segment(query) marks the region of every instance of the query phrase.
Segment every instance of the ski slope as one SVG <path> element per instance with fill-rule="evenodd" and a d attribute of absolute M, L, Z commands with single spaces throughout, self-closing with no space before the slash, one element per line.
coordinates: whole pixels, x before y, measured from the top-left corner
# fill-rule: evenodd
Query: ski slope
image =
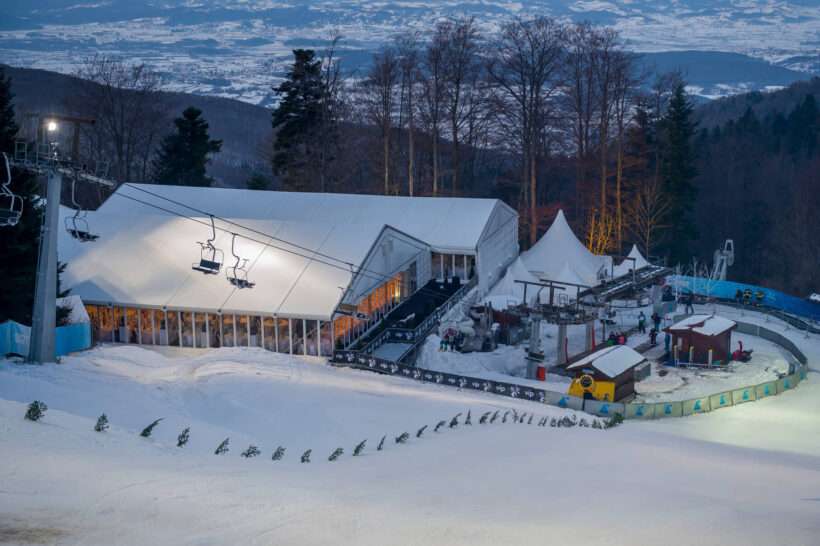
<path fill-rule="evenodd" d="M 585 428 L 544 428 L 523 424 L 478 425 L 480 412 L 510 408 L 558 418 L 573 412 L 520 401 L 327 366 L 320 361 L 245 349 L 158 351 L 120 345 L 100 348 L 64 359 L 62 365 L 29 366 L 0 362 L 0 544 L 120 545 L 287 544 L 422 544 L 711 545 L 815 545 L 820 528 L 820 385 L 816 367 L 799 389 L 751 404 L 687 418 L 624 425 L 607 431 Z M 470 410 L 474 424 L 414 438 L 416 429 Z M 45 401 L 50 408 L 40 423 L 24 421 L 25 405 L 35 398 Z M 814 363 L 820 362 L 820 340 L 788 332 Z M 105 434 L 92 431 L 97 416 L 104 411 L 112 422 Z M 139 430 L 158 417 L 164 418 L 150 439 L 139 438 Z M 262 456 L 247 460 L 238 455 L 251 443 L 261 447 Z M 191 426 L 190 444 L 176 448 L 177 433 Z M 212 452 L 228 436 L 232 451 L 218 458 Z M 362 457 L 351 457 L 352 447 L 364 438 L 369 442 Z M 269 460 L 278 444 L 288 449 L 282 462 Z M 412 436 L 406 445 L 397 445 L 392 438 L 407 430 Z M 299 464 L 299 454 L 312 447 L 312 463 Z M 337 462 L 326 461 L 336 446 L 346 450 Z M 374 449 L 382 435 L 388 435 L 383 452 Z"/>

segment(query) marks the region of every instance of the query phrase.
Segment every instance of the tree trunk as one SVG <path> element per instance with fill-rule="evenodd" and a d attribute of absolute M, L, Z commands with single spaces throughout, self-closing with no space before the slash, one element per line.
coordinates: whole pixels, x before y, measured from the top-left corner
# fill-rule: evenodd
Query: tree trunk
<path fill-rule="evenodd" d="M 390 143 L 389 128 L 386 128 L 385 133 L 383 140 L 384 169 L 384 194 L 389 195 L 389 185 L 390 177 L 389 166 L 390 152 L 389 154 Z"/>
<path fill-rule="evenodd" d="M 529 175 L 530 197 L 530 244 L 531 246 L 535 244 L 537 240 L 537 230 L 538 224 L 536 216 L 537 212 L 537 187 L 536 164 L 535 154 L 531 151 L 529 161 Z"/>
<path fill-rule="evenodd" d="M 412 95 L 412 86 L 408 96 L 408 192 L 410 197 L 414 196 L 414 178 L 415 160 L 414 141 L 414 119 Z"/>
<path fill-rule="evenodd" d="M 433 158 L 432 189 L 433 196 L 438 196 L 439 168 L 439 144 L 438 131 L 434 130 L 432 137 L 432 154 Z"/>

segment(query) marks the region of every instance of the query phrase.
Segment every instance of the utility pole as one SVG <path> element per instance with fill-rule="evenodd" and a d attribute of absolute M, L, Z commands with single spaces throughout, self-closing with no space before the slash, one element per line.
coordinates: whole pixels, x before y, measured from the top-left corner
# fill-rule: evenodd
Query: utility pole
<path fill-rule="evenodd" d="M 62 175 L 56 168 L 47 170 L 46 208 L 41 231 L 37 271 L 35 281 L 35 294 L 28 360 L 35 363 L 55 362 L 56 358 L 55 336 L 56 328 L 57 266 L 57 245 L 60 199 L 62 184 Z"/>

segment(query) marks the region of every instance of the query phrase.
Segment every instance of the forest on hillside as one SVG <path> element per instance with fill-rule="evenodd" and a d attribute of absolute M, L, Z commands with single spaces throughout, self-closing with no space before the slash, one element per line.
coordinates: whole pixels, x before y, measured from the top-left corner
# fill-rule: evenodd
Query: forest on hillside
<path fill-rule="evenodd" d="M 366 72 L 347 74 L 336 51 L 344 37 L 331 34 L 324 50 L 295 49 L 289 72 L 272 87 L 280 102 L 272 111 L 247 106 L 229 119 L 204 107 L 195 121 L 205 151 L 195 163 L 199 172 L 207 166 L 209 176 L 186 174 L 186 161 L 165 152 L 169 137 L 184 151 L 183 137 L 185 96 L 163 94 L 161 79 L 146 66 L 104 56 L 88 59 L 59 104 L 65 112 L 96 118 L 99 122 L 83 131 L 83 153 L 91 161 L 105 161 L 112 179 L 177 184 L 221 184 L 225 170 L 243 171 L 248 188 L 423 196 L 499 197 L 519 211 L 522 248 L 528 248 L 548 226 L 559 208 L 564 209 L 577 232 L 594 253 L 625 254 L 634 242 L 646 255 L 691 269 L 693 261 L 711 262 L 712 253 L 728 237 L 737 243 L 737 261 L 729 276 L 781 288 L 800 295 L 820 287 L 817 240 L 818 134 L 820 123 L 814 96 L 820 96 L 820 79 L 768 94 L 755 93 L 695 108 L 686 92 L 685 74 L 650 72 L 614 30 L 586 23 L 568 24 L 545 17 L 512 18 L 493 34 L 482 33 L 473 18 L 443 19 L 426 32 L 400 34 L 374 54 Z M 211 118 L 223 126 L 253 127 L 253 139 L 242 136 L 208 140 Z M 227 164 L 214 160 L 228 152 L 233 159 Z M 267 117 L 268 135 L 262 135 L 261 117 Z M 91 206 L 103 196 L 89 196 Z"/>

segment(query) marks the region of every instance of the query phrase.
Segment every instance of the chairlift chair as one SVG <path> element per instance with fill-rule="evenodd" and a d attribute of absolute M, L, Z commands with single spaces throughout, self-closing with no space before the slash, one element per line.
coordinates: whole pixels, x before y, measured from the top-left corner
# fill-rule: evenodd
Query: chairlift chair
<path fill-rule="evenodd" d="M 91 233 L 87 219 L 87 211 L 83 210 L 76 200 L 75 194 L 76 176 L 72 178 L 71 191 L 71 197 L 72 203 L 75 208 L 75 212 L 73 216 L 66 217 L 64 221 L 66 230 L 71 236 L 81 242 L 91 242 L 96 241 L 99 237 L 98 235 Z"/>
<path fill-rule="evenodd" d="M 213 245 L 216 238 L 214 219 L 212 215 L 210 218 L 212 230 L 212 236 L 204 242 L 199 242 L 201 255 L 199 263 L 192 264 L 192 269 L 205 274 L 219 274 L 224 260 L 224 253 Z"/>
<path fill-rule="evenodd" d="M 240 289 L 251 288 L 255 287 L 255 283 L 249 281 L 247 277 L 247 271 L 246 266 L 249 259 L 243 259 L 238 256 L 235 251 L 235 244 L 236 234 L 232 234 L 231 252 L 235 260 L 235 265 L 226 269 L 226 276 L 231 284 Z"/>
<path fill-rule="evenodd" d="M 22 215 L 23 209 L 23 201 L 21 197 L 13 193 L 10 188 L 11 180 L 11 170 L 7 154 L 3 153 L 3 157 L 6 171 L 6 182 L 0 185 L 0 227 L 9 227 L 17 225 Z"/>

